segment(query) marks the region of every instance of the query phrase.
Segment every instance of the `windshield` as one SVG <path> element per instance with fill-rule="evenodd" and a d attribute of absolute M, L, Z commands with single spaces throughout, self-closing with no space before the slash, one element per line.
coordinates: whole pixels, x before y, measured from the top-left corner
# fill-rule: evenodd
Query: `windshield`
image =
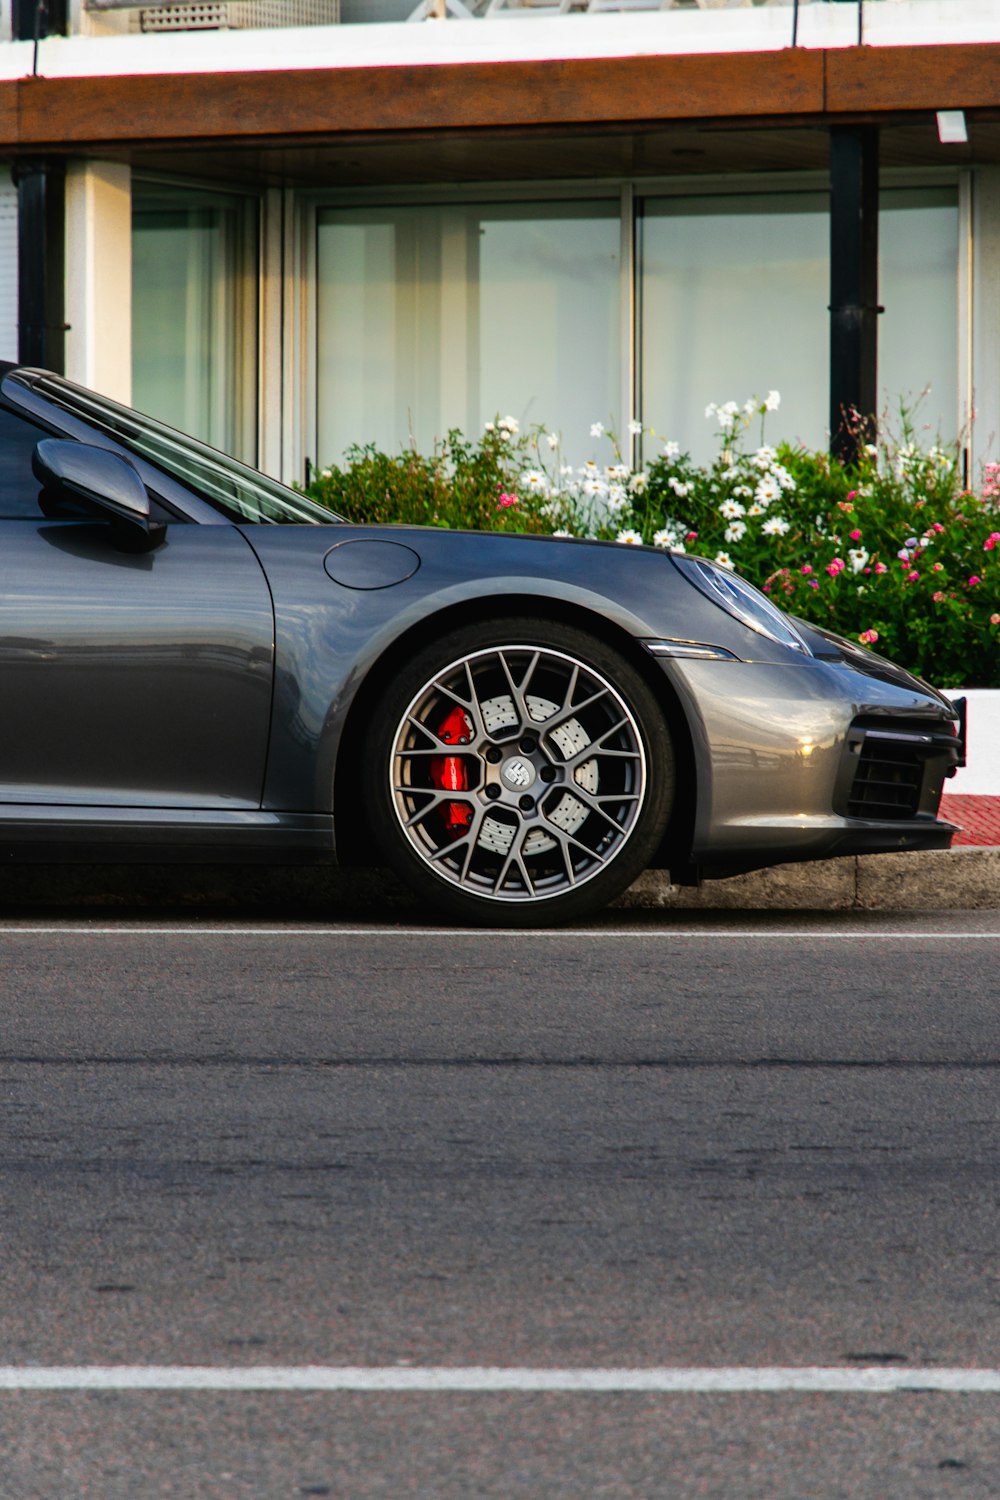
<path fill-rule="evenodd" d="M 342 520 L 334 513 L 272 479 L 195 439 L 180 433 L 155 420 L 62 379 L 42 373 L 28 372 L 13 376 L 57 406 L 87 422 L 172 476 L 217 510 L 237 522 L 284 524 L 331 524 Z"/>

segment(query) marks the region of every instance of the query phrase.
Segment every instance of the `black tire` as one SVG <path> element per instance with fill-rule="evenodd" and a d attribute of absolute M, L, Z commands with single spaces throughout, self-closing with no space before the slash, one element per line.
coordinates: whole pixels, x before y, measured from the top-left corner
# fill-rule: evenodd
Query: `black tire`
<path fill-rule="evenodd" d="M 493 926 L 547 926 L 585 917 L 622 893 L 646 866 L 661 840 L 674 796 L 674 754 L 661 710 L 643 676 L 617 652 L 583 630 L 528 617 L 475 625 L 426 646 L 389 685 L 369 723 L 364 749 L 362 780 L 377 852 L 418 894 L 466 921 Z"/>

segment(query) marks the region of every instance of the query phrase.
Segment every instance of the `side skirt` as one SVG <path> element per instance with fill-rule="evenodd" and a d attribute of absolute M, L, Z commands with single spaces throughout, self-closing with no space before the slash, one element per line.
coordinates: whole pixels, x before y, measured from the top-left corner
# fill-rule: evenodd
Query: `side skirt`
<path fill-rule="evenodd" d="M 331 815 L 266 811 L 183 810 L 116 807 L 24 806 L 9 804 L 0 807 L 0 860 L 6 863 L 44 862 L 287 863 L 335 862 L 334 824 Z"/>

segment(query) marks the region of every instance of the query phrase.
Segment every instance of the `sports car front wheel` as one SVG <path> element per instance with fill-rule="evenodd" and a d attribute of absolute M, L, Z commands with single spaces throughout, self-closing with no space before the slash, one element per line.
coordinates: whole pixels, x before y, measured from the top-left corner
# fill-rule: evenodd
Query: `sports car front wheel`
<path fill-rule="evenodd" d="M 420 894 L 466 919 L 497 925 L 539 925 L 581 917 L 621 893 L 647 865 L 662 835 L 673 797 L 674 763 L 669 735 L 656 699 L 639 673 L 619 654 L 581 630 L 538 620 L 513 619 L 446 637 L 421 652 L 389 688 L 370 724 L 364 760 L 367 800 L 381 856 Z"/>

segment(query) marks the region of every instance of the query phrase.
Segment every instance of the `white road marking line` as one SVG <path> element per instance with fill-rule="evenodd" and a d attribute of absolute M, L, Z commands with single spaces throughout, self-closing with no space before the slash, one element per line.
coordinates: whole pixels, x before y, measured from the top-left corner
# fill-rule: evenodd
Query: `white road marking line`
<path fill-rule="evenodd" d="M 441 1393 L 504 1392 L 704 1394 L 721 1393 L 796 1393 L 825 1392 L 874 1395 L 924 1391 L 950 1392 L 960 1394 L 1000 1393 L 1000 1369 L 932 1367 L 759 1367 L 683 1368 L 379 1367 L 273 1366 L 247 1367 L 132 1366 L 28 1367 L 0 1367 L 0 1391 L 161 1391 L 436 1392 Z"/>
<path fill-rule="evenodd" d="M 314 927 L 248 926 L 214 926 L 209 924 L 192 926 L 154 925 L 91 926 L 87 925 L 0 925 L 0 938 L 24 936 L 93 936 L 274 937 L 353 938 L 357 937 L 446 938 L 450 941 L 463 937 L 484 938 L 526 937 L 574 940 L 619 938 L 668 940 L 679 939 L 715 940 L 720 939 L 789 940 L 800 941 L 804 939 L 894 941 L 936 940 L 959 941 L 1000 939 L 1000 929 L 980 931 L 928 930 L 808 929 L 772 930 L 753 928 L 636 929 L 629 927 L 588 931 L 579 929 L 404 928 L 375 926 L 350 928 L 320 925 Z"/>

